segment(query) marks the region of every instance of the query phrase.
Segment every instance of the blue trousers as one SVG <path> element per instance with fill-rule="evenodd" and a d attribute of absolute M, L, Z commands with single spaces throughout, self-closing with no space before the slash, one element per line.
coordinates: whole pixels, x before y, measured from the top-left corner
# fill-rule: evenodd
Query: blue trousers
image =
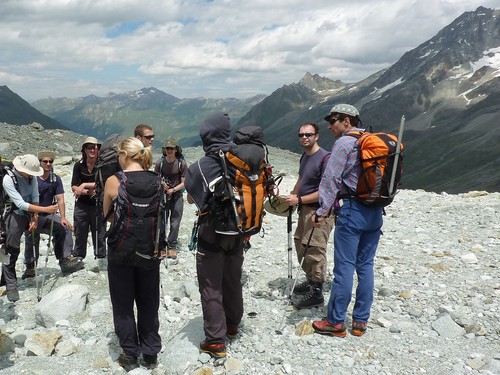
<path fill-rule="evenodd" d="M 346 312 L 350 302 L 352 294 L 354 272 L 356 271 L 358 282 L 355 303 L 353 310 L 353 320 L 360 322 L 367 322 L 370 315 L 370 310 L 373 300 L 374 278 L 374 259 L 381 233 L 382 221 L 382 208 L 366 206 L 359 202 L 352 200 L 345 200 L 339 212 L 334 231 L 334 278 L 328 305 L 327 321 L 334 324 L 345 322 Z"/>

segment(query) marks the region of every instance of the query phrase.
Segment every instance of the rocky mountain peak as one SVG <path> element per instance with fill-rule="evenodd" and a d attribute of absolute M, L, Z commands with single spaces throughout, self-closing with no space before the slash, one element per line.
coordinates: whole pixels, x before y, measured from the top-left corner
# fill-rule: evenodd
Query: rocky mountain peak
<path fill-rule="evenodd" d="M 318 74 L 312 74 L 307 72 L 304 76 L 299 82 L 299 84 L 304 86 L 312 90 L 319 92 L 338 90 L 346 86 L 342 81 L 338 80 L 332 80 L 328 78 L 319 76 Z"/>

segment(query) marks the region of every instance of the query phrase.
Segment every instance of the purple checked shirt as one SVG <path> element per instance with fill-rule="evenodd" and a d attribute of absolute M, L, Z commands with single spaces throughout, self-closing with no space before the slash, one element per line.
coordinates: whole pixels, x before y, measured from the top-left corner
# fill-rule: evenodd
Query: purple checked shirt
<path fill-rule="evenodd" d="M 345 136 L 346 132 L 336 140 L 333 146 L 330 158 L 323 175 L 319 188 L 319 202 L 320 206 L 315 213 L 319 216 L 324 216 L 330 213 L 333 209 L 339 192 L 342 194 L 346 193 L 350 190 L 355 192 L 361 171 L 361 167 L 359 159 L 359 147 L 356 138 L 351 136 Z M 349 131 L 362 130 L 357 128 L 353 128 Z"/>

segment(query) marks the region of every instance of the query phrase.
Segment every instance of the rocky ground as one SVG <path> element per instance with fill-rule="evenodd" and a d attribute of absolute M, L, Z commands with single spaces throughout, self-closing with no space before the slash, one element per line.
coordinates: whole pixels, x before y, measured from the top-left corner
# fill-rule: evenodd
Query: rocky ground
<path fill-rule="evenodd" d="M 375 298 L 367 333 L 362 337 L 332 338 L 311 333 L 310 321 L 324 317 L 324 311 L 318 308 L 298 311 L 288 307 L 286 292 L 291 283 L 288 278 L 286 218 L 267 215 L 264 223 L 265 235 L 252 237 L 252 247 L 246 254 L 244 266 L 245 316 L 238 339 L 228 343 L 228 359 L 223 363 L 216 363 L 207 355 L 198 353 L 198 344 L 203 339 L 201 309 L 197 287 L 194 256 L 187 248 L 195 216 L 194 207 L 186 204 L 180 238 L 182 245 L 177 264 L 161 265 L 162 303 L 160 309 L 162 348 L 159 367 L 152 371 L 143 368 L 134 370 L 134 374 L 303 374 L 324 375 L 338 373 L 367 374 L 500 374 L 500 270 L 500 193 L 473 192 L 457 195 L 402 190 L 387 211 L 375 266 Z M 66 277 L 62 276 L 53 255 L 45 260 L 46 246 L 44 241 L 38 273 L 38 290 L 35 279 L 19 280 L 20 300 L 14 304 L 0 296 L 0 371 L 6 374 L 115 374 L 126 373 L 115 362 L 120 352 L 114 333 L 105 267 L 87 256 L 85 269 Z M 280 187 L 283 194 L 289 191 L 295 182 L 299 155 L 271 148 L 271 159 L 276 171 L 287 173 Z M 69 192 L 70 164 L 54 166 L 65 182 L 68 211 L 72 212 L 73 200 Z M 43 140 L 26 150 L 27 139 L 19 141 L 18 153 L 34 152 L 51 146 Z M 330 276 L 324 292 L 327 299 L 331 280 L 333 247 L 331 243 L 328 249 Z M 187 149 L 189 163 L 201 155 L 201 149 Z M 75 138 L 72 149 L 67 155 L 77 157 L 81 141 Z M 18 276 L 23 273 L 22 258 L 18 263 Z M 293 276 L 299 266 L 293 256 Z M 71 133 L 61 132 L 64 144 Z M 46 273 L 43 289 L 40 288 L 44 268 Z"/>

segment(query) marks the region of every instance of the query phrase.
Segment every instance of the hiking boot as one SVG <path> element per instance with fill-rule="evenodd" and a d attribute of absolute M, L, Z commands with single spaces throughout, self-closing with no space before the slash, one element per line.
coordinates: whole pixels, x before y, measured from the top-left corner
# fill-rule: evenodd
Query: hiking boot
<path fill-rule="evenodd" d="M 177 253 L 175 249 L 168 249 L 167 252 L 167 258 L 169 259 L 176 260 L 177 258 Z"/>
<path fill-rule="evenodd" d="M 355 321 L 352 322 L 352 327 L 351 334 L 358 337 L 364 335 L 364 334 L 366 331 L 367 327 L 367 323 L 366 323 Z"/>
<path fill-rule="evenodd" d="M 122 367 L 128 372 L 139 367 L 139 365 L 136 357 L 126 353 L 127 352 L 122 352 L 118 358 L 118 364 Z"/>
<path fill-rule="evenodd" d="M 229 340 L 233 340 L 237 338 L 238 336 L 238 325 L 227 325 L 226 329 L 227 327 L 226 335 Z"/>
<path fill-rule="evenodd" d="M 146 367 L 146 368 L 151 370 L 157 367 L 158 365 L 157 354 L 151 355 L 149 355 L 143 354 L 143 359 L 145 363 Z"/>
<path fill-rule="evenodd" d="M 84 266 L 83 262 L 78 259 L 77 257 L 70 256 L 63 259 L 59 262 L 62 274 L 69 274 L 77 271 L 83 268 Z"/>
<path fill-rule="evenodd" d="M 6 292 L 7 297 L 10 302 L 15 302 L 19 300 L 19 293 L 17 289 L 10 289 L 12 290 L 7 290 L 7 294 Z"/>
<path fill-rule="evenodd" d="M 300 299 L 294 302 L 293 305 L 297 310 L 316 307 L 322 307 L 324 304 L 324 299 L 322 291 L 322 288 L 319 288 L 311 286 L 311 290 L 307 293 L 303 295 Z"/>
<path fill-rule="evenodd" d="M 200 350 L 202 353 L 206 353 L 208 354 L 215 359 L 224 358 L 226 357 L 226 347 L 225 343 L 212 343 L 203 341 L 200 345 Z"/>
<path fill-rule="evenodd" d="M 298 295 L 302 295 L 306 294 L 311 291 L 311 285 L 309 281 L 310 280 L 305 280 L 305 281 L 301 283 L 296 285 L 293 291 L 293 294 Z"/>
<path fill-rule="evenodd" d="M 345 325 L 342 323 L 333 324 L 329 323 L 326 319 L 319 321 L 315 321 L 311 324 L 316 333 L 326 335 L 337 337 L 346 337 L 347 333 Z"/>
<path fill-rule="evenodd" d="M 28 264 L 26 267 L 26 269 L 23 274 L 22 277 L 23 280 L 28 278 L 32 278 L 35 277 L 36 272 L 35 271 L 35 265 L 33 264 Z"/>

